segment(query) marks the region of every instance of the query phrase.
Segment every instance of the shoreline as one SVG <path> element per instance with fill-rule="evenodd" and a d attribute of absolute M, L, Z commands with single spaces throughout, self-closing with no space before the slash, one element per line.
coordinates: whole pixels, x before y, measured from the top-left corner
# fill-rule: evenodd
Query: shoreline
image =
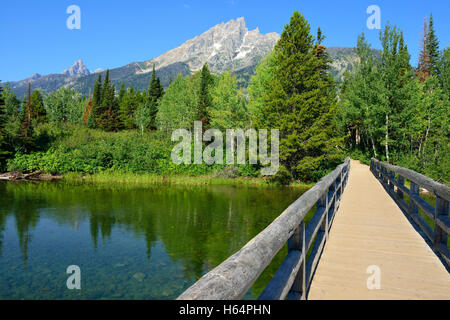
<path fill-rule="evenodd" d="M 104 172 L 89 174 L 74 172 L 68 173 L 63 175 L 59 174 L 55 175 L 39 172 L 30 173 L 12 172 L 0 173 L 0 181 L 20 182 L 25 181 L 32 181 L 36 182 L 43 181 L 58 181 L 70 183 L 110 184 L 121 184 L 142 186 L 147 185 L 170 184 L 175 185 L 217 185 L 240 186 L 269 187 L 311 188 L 315 183 L 307 183 L 296 181 L 291 182 L 289 185 L 282 185 L 274 183 L 270 183 L 266 178 L 258 177 L 223 177 L 215 175 L 201 175 L 197 176 L 181 175 L 162 175 L 146 173 L 134 173 Z"/>

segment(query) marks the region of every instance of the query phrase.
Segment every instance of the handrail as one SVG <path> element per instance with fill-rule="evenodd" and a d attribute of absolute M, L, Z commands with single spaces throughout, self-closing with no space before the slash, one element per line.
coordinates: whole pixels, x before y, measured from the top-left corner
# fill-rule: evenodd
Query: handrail
<path fill-rule="evenodd" d="M 240 299 L 246 294 L 253 284 L 288 240 L 288 254 L 274 277 L 259 298 L 264 300 L 281 299 L 305 299 L 316 267 L 328 235 L 334 215 L 339 205 L 339 201 L 348 179 L 351 158 L 347 158 L 344 163 L 322 179 L 287 208 L 281 215 L 237 252 L 205 275 L 178 297 L 178 300 L 233 300 Z M 305 228 L 303 220 L 306 215 L 316 204 L 318 206 L 312 219 Z M 312 251 L 308 258 L 306 254 L 312 246 Z"/>
<path fill-rule="evenodd" d="M 450 188 L 412 170 L 382 162 L 372 157 L 370 169 L 397 203 L 410 217 L 420 228 L 426 236 L 433 244 L 433 248 L 436 253 L 440 254 L 448 268 L 450 266 L 450 251 L 447 246 L 448 236 L 450 232 L 449 202 L 450 200 Z M 419 190 L 420 186 L 436 196 L 435 206 L 431 205 L 420 196 Z M 419 207 L 434 223 L 434 230 L 419 214 Z M 405 187 L 405 179 L 410 180 L 410 188 Z M 404 201 L 404 195 L 409 196 L 409 205 Z M 394 177 L 397 173 L 398 178 Z"/>

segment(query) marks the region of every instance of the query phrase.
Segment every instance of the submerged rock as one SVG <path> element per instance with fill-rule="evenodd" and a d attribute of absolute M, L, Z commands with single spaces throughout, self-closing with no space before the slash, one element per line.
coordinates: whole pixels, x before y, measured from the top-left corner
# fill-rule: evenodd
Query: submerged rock
<path fill-rule="evenodd" d="M 145 276 L 145 274 L 141 273 L 135 273 L 133 276 L 134 279 L 140 282 L 142 282 L 144 280 Z"/>
<path fill-rule="evenodd" d="M 115 264 L 114 267 L 115 268 L 120 268 L 126 266 L 126 264 L 124 263 L 117 263 L 119 264 Z"/>

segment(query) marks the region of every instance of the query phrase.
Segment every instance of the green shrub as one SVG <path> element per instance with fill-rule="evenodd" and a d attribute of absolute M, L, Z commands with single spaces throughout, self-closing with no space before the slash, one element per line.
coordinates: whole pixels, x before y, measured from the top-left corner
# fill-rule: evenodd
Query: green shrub
<path fill-rule="evenodd" d="M 292 182 L 293 178 L 292 174 L 287 170 L 284 166 L 280 165 L 277 173 L 274 175 L 268 177 L 268 181 L 270 184 L 283 185 L 288 185 Z"/>

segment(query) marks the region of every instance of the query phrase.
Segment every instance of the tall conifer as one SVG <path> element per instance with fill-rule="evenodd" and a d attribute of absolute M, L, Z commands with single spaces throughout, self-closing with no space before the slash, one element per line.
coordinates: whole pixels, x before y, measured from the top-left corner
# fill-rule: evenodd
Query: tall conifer
<path fill-rule="evenodd" d="M 310 33 L 310 26 L 304 17 L 297 10 L 291 18 L 290 22 L 283 31 L 280 39 L 275 47 L 274 65 L 272 69 L 273 76 L 269 80 L 268 88 L 263 97 L 264 102 L 257 116 L 256 123 L 259 128 L 280 129 L 280 162 L 297 178 L 309 180 L 317 178 L 340 161 L 341 155 L 337 151 L 342 142 L 341 138 L 335 136 L 336 132 L 332 121 L 335 114 L 336 98 L 335 83 L 327 71 L 330 67 L 328 57 L 321 42 L 324 37 L 319 29 L 317 42 Z"/>
<path fill-rule="evenodd" d="M 429 53 L 429 57 L 430 71 L 432 75 L 439 75 L 439 62 L 440 58 L 439 45 L 439 41 L 435 33 L 434 27 L 434 23 L 432 14 L 430 14 L 429 24 L 428 29 L 426 44 L 428 53 Z"/>
<path fill-rule="evenodd" d="M 203 130 L 209 129 L 208 128 L 211 120 L 210 117 L 211 100 L 210 87 L 212 83 L 212 77 L 208 67 L 206 63 L 202 66 L 200 81 L 199 98 L 197 108 L 197 119 L 203 123 Z"/>

